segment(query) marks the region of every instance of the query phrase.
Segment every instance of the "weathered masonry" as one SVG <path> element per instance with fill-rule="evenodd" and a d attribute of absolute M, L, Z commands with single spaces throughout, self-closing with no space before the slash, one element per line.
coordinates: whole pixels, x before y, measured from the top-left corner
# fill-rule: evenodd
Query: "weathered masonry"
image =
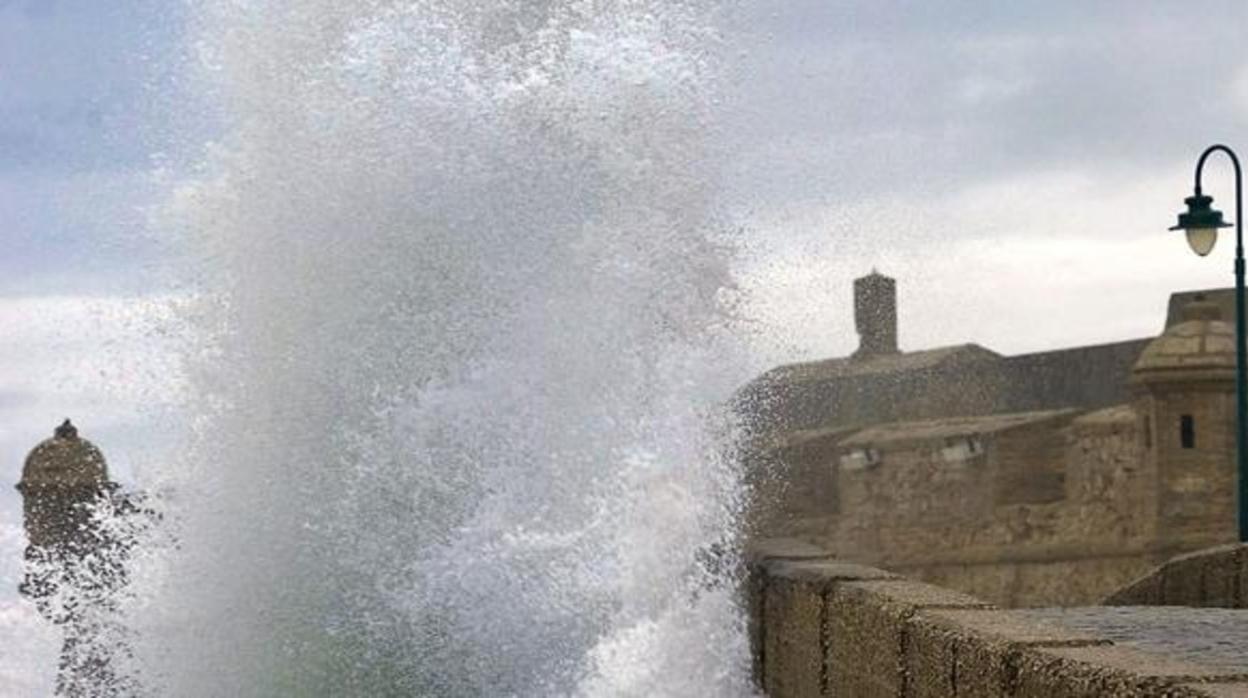
<path fill-rule="evenodd" d="M 752 554 L 749 590 L 751 634 L 757 680 L 769 698 L 816 698 L 842 696 L 858 698 L 1012 698 L 1113 698 L 1117 696 L 1188 698 L 1248 698 L 1248 668 L 1234 669 L 1160 651 L 1150 651 L 1057 623 L 1034 619 L 1027 611 L 1000 609 L 976 597 L 904 578 L 890 572 L 829 558 L 826 552 L 798 541 L 761 541 Z"/>
<path fill-rule="evenodd" d="M 905 353 L 897 348 L 895 290 L 892 280 L 874 273 L 855 286 L 861 349 L 851 357 L 776 368 L 744 388 L 739 397 L 756 435 L 750 460 L 762 501 L 754 526 L 759 534 L 804 539 L 837 555 L 970 593 L 1004 606 L 1092 603 L 1173 556 L 1234 540 L 1234 328 L 1221 320 L 1229 295 L 1220 291 L 1172 296 L 1164 333 L 1155 338 L 1006 358 L 982 347 L 967 345 Z"/>

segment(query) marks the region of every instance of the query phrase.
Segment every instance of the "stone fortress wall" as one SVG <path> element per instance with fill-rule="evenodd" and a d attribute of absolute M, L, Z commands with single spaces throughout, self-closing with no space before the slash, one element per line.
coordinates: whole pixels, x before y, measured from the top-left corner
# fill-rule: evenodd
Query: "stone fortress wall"
<path fill-rule="evenodd" d="M 782 367 L 761 377 L 742 392 L 743 407 L 753 416 L 758 438 L 752 455 L 756 489 L 770 506 L 760 508 L 755 527 L 761 535 L 795 537 L 820 545 L 834 554 L 953 588 L 1011 607 L 1094 603 L 1173 556 L 1234 540 L 1233 346 L 1230 327 L 1218 319 L 1227 293 L 1175 294 L 1162 337 L 1006 358 L 974 344 L 905 354 L 874 339 L 853 357 Z"/>

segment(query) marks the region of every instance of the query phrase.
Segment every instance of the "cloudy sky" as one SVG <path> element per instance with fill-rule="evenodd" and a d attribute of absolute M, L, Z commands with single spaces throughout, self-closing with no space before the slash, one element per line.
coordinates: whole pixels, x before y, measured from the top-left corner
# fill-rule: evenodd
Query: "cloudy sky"
<path fill-rule="evenodd" d="M 173 139 L 155 113 L 178 98 L 173 59 L 178 44 L 176 4 L 157 0 L 126 0 L 114 3 L 49 0 L 0 0 L 0 259 L 0 482 L 16 479 L 23 451 L 65 416 L 74 416 L 100 436 L 136 429 L 131 419 L 135 400 L 154 380 L 146 374 L 168 370 L 142 351 L 152 343 L 146 335 L 159 331 L 152 307 L 166 289 L 161 281 L 161 250 L 145 224 L 149 207 L 160 198 L 159 173 Z"/>
<path fill-rule="evenodd" d="M 1213 140 L 1239 145 L 1248 114 L 1248 60 L 1240 34 L 1248 24 L 1248 3 L 1236 0 L 1178 3 L 1155 0 L 1010 2 L 842 0 L 787 0 L 746 6 L 751 35 L 743 37 L 728 121 L 735 155 L 724 192 L 748 233 L 740 272 L 770 361 L 812 358 L 853 350 L 850 280 L 874 267 L 899 278 L 904 348 L 975 341 L 1008 354 L 1149 335 L 1159 331 L 1167 295 L 1174 289 L 1222 286 L 1231 282 L 1229 245 L 1200 260 L 1167 227 L 1188 190 L 1194 157 Z M 177 397 L 176 367 L 166 350 L 165 298 L 178 292 L 165 273 L 169 254 L 147 223 L 149 208 L 163 200 L 170 167 L 213 134 L 211 116 L 178 76 L 185 47 L 179 1 L 161 0 L 0 0 L 0 514 L 0 543 L 19 518 L 13 490 L 24 452 L 69 414 L 107 451 L 123 481 L 154 462 L 168 442 L 170 405 Z M 1230 209 L 1229 168 L 1220 162 L 1210 168 L 1208 189 Z M 0 599 L 16 574 L 11 553 L 0 550 Z"/>
<path fill-rule="evenodd" d="M 752 286 L 766 319 L 781 323 L 798 353 L 816 356 L 846 352 L 854 343 L 848 310 L 851 278 L 873 266 L 900 278 L 901 343 L 909 349 L 970 340 L 1010 353 L 1153 334 L 1158 331 L 1166 296 L 1172 289 L 1230 285 L 1230 246 L 1221 246 L 1211 259 L 1199 259 L 1166 230 L 1188 189 L 1195 157 L 1211 141 L 1238 143 L 1248 116 L 1248 57 L 1237 34 L 1248 24 L 1248 5 L 1235 1 L 1180 4 L 1165 2 L 837 2 L 794 0 L 760 12 L 770 37 L 754 54 L 761 68 L 743 88 L 752 109 L 740 160 L 743 199 L 755 192 L 751 223 L 758 228 L 762 274 Z M 1212 164 L 1206 188 L 1233 211 L 1228 165 Z"/>
<path fill-rule="evenodd" d="M 66 416 L 73 416 L 95 440 L 106 446 L 115 469 L 125 480 L 157 460 L 169 441 L 160 428 L 175 394 L 174 367 L 159 341 L 168 316 L 162 301 L 161 251 L 145 228 L 146 210 L 159 196 L 158 173 L 170 134 L 150 112 L 178 95 L 167 57 L 178 45 L 176 14 L 164 0 L 107 2 L 43 0 L 0 0 L 0 691 L 7 695 L 46 695 L 29 667 L 55 650 L 55 641 L 29 608 L 15 602 L 15 587 L 21 568 L 20 501 L 13 489 L 26 451 Z"/>

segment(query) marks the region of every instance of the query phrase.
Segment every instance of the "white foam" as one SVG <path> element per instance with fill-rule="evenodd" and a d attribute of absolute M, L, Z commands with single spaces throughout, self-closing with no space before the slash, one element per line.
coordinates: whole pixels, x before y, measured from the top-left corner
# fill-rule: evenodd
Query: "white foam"
<path fill-rule="evenodd" d="M 218 93 L 229 137 L 210 149 L 200 177 L 175 191 L 167 219 L 181 226 L 203 297 L 187 321 L 207 337 L 186 360 L 200 409 L 193 449 L 174 467 L 177 497 L 167 510 L 180 547 L 139 560 L 131 618 L 143 677 L 163 695 L 744 695 L 750 692 L 739 609 L 727 581 L 704 572 L 710 546 L 732 546 L 740 487 L 721 404 L 744 376 L 733 329 L 730 225 L 716 196 L 717 10 L 714 3 L 688 0 L 469 2 L 462 0 L 277 0 L 214 4 L 197 19 L 204 85 Z"/>
<path fill-rule="evenodd" d="M 21 562 L 26 541 L 18 523 L 0 519 L 0 695 L 18 697 L 31 697 L 52 695 L 60 647 L 60 632 L 42 619 L 32 604 L 20 598 L 15 592 L 22 576 Z"/>

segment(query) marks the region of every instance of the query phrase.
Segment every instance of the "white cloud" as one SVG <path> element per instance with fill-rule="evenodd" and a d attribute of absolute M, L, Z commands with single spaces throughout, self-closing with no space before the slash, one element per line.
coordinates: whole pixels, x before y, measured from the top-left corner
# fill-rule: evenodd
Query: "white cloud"
<path fill-rule="evenodd" d="M 1248 116 L 1248 65 L 1243 65 L 1234 77 L 1230 86 L 1230 91 L 1237 109 L 1243 116 Z"/>
<path fill-rule="evenodd" d="M 1168 295 L 1175 290 L 1229 286 L 1232 282 L 1228 243 L 1220 245 L 1211 259 L 1191 255 L 1181 235 L 1167 231 L 1190 188 L 1190 164 L 1178 163 L 1155 173 L 1117 172 L 1105 169 L 1036 171 L 990 182 L 971 183 L 950 193 L 922 199 L 892 197 L 844 206 L 785 207 L 757 216 L 758 236 L 776 244 L 751 256 L 745 274 L 755 316 L 762 320 L 768 351 L 776 361 L 847 354 L 856 344 L 852 315 L 852 279 L 876 268 L 898 278 L 902 347 L 912 349 L 974 341 L 1008 354 L 1150 336 L 1161 331 Z"/>
<path fill-rule="evenodd" d="M 961 103 L 971 107 L 981 106 L 987 103 L 1003 101 L 1016 97 L 1024 93 L 1031 83 L 1023 78 L 1013 80 L 986 75 L 968 75 L 959 81 L 957 87 L 957 95 Z"/>

